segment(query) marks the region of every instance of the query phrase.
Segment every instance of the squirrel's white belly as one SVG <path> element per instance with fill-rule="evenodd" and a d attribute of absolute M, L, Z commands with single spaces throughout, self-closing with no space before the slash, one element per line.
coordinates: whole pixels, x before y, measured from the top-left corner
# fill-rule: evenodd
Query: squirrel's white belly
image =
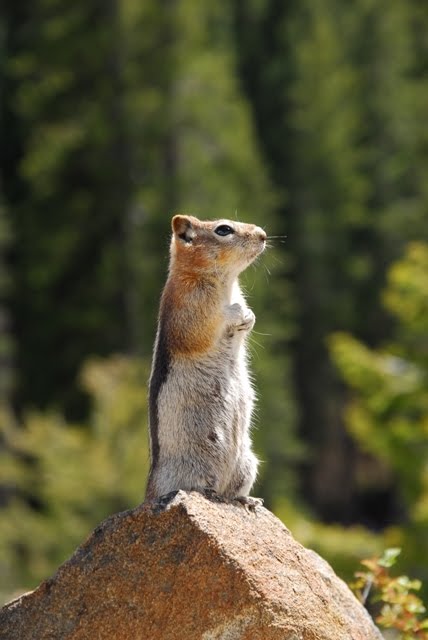
<path fill-rule="evenodd" d="M 171 364 L 170 371 L 158 397 L 159 433 L 159 441 L 161 456 L 178 459 L 186 457 L 186 466 L 190 463 L 194 466 L 197 474 L 199 463 L 207 467 L 207 459 L 212 461 L 212 474 L 216 479 L 212 488 L 221 493 L 225 490 L 238 465 L 245 449 L 249 444 L 249 431 L 253 400 L 253 393 L 246 366 L 244 346 L 238 349 L 237 360 L 231 354 L 225 358 L 224 352 L 215 357 L 211 356 L 195 360 L 177 360 Z"/>

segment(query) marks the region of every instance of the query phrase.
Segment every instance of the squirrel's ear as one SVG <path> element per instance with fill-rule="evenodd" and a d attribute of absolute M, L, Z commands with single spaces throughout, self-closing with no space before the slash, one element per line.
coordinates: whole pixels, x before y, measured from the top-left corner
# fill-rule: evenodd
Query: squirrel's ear
<path fill-rule="evenodd" d="M 180 215 L 175 215 L 172 219 L 172 229 L 175 235 L 180 239 L 186 243 L 191 243 L 195 235 L 195 232 L 191 221 L 188 216 Z"/>

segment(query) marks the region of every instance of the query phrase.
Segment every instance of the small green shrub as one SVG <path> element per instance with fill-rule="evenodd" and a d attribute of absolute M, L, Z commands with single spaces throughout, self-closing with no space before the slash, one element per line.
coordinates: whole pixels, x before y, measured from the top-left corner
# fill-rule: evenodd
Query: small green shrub
<path fill-rule="evenodd" d="M 374 619 L 380 627 L 387 629 L 393 629 L 399 632 L 398 639 L 403 640 L 428 640 L 428 618 L 422 616 L 427 611 L 422 601 L 415 593 L 421 589 L 421 581 L 413 580 L 404 575 L 396 577 L 391 575 L 390 568 L 394 565 L 401 550 L 397 548 L 386 549 L 381 557 L 375 557 L 361 561 L 366 571 L 360 571 L 355 574 L 357 580 L 352 586 L 360 601 L 364 603 L 369 599 L 381 608 Z"/>

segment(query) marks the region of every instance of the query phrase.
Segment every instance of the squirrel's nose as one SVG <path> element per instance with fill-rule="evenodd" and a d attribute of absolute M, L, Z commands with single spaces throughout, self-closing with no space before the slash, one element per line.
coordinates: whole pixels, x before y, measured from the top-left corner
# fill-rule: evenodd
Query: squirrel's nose
<path fill-rule="evenodd" d="M 261 241 L 266 241 L 267 237 L 266 233 L 263 229 L 259 228 L 258 231 L 258 236 Z"/>

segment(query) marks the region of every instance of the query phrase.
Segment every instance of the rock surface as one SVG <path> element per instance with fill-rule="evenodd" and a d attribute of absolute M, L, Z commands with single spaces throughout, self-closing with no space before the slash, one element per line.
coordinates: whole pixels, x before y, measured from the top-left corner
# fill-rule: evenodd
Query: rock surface
<path fill-rule="evenodd" d="M 283 524 L 265 508 L 257 507 L 254 513 L 239 505 L 213 502 L 196 493 L 180 492 L 165 500 L 113 516 L 100 525 L 89 538 L 57 572 L 34 591 L 6 605 L 0 612 L 0 640 L 11 640 L 303 640 L 380 640 L 381 636 L 366 612 L 346 586 L 320 557 L 297 543 Z"/>

